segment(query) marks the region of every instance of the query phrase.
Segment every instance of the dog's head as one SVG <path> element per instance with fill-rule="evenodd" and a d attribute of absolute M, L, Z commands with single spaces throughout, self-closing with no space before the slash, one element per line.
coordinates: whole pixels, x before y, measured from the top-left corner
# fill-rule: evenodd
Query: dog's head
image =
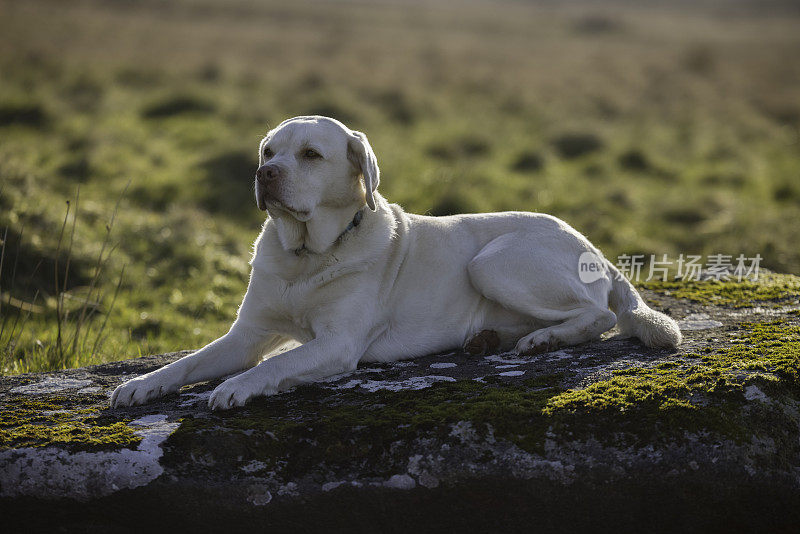
<path fill-rule="evenodd" d="M 364 133 L 351 130 L 337 120 L 320 116 L 302 116 L 286 120 L 268 133 L 260 143 L 259 167 L 256 174 L 255 185 L 256 200 L 259 208 L 267 211 L 272 215 L 287 214 L 300 222 L 310 221 L 320 209 L 358 209 L 365 204 L 375 211 L 374 193 L 379 183 L 379 170 L 374 153 Z"/>

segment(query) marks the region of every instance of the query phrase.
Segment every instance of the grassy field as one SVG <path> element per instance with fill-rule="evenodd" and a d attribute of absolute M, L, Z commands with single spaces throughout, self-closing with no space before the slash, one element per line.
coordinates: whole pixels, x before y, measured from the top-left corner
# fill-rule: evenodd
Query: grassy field
<path fill-rule="evenodd" d="M 462 1 L 379 2 L 214 0 L 77 1 L 0 1 L 0 235 L 4 257 L 0 277 L 0 373 L 12 373 L 66 367 L 201 346 L 227 330 L 246 285 L 250 247 L 263 219 L 251 196 L 259 136 L 287 116 L 316 113 L 333 116 L 368 134 L 382 168 L 382 193 L 412 212 L 438 214 L 514 209 L 547 212 L 567 220 L 614 258 L 619 254 L 762 254 L 762 265 L 782 272 L 800 272 L 800 13 L 745 1 L 666 9 L 639 4 L 591 3 L 559 7 L 553 3 Z"/>

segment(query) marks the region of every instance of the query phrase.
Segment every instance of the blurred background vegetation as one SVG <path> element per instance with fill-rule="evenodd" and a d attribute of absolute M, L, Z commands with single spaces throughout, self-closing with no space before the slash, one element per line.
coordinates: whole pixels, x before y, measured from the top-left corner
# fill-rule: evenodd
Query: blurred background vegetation
<path fill-rule="evenodd" d="M 0 278 L 0 373 L 59 368 L 202 346 L 227 330 L 246 286 L 250 248 L 264 218 L 251 197 L 258 141 L 270 126 L 297 114 L 327 114 L 367 133 L 380 161 L 383 194 L 413 212 L 438 215 L 496 210 L 546 211 L 568 221 L 614 258 L 620 254 L 762 254 L 764 267 L 796 274 L 800 269 L 800 13 L 792 2 L 731 0 L 668 3 L 608 1 L 577 2 L 400 0 L 363 1 L 191 0 L 0 0 L 0 234 L 3 256 Z"/>

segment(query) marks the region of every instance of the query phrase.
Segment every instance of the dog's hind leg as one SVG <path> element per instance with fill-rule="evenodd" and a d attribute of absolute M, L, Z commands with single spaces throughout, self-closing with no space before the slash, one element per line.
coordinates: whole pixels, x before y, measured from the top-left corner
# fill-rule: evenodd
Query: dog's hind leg
<path fill-rule="evenodd" d="M 584 284 L 578 276 L 579 258 L 584 251 L 594 251 L 582 237 L 565 232 L 555 236 L 518 232 L 501 235 L 485 246 L 469 263 L 468 270 L 472 284 L 483 296 L 511 310 L 529 317 L 535 322 L 550 324 L 521 337 L 514 350 L 519 353 L 545 352 L 563 346 L 571 346 L 596 339 L 616 324 L 616 316 L 608 307 L 608 295 L 611 283 L 606 276 Z"/>
<path fill-rule="evenodd" d="M 616 323 L 616 315 L 609 310 L 603 310 L 593 307 L 586 307 L 574 311 L 577 315 L 564 321 L 559 324 L 537 330 L 525 336 L 519 340 L 515 348 L 515 352 L 527 355 L 551 351 L 563 346 L 572 346 L 599 338 L 601 334 L 613 327 Z"/>

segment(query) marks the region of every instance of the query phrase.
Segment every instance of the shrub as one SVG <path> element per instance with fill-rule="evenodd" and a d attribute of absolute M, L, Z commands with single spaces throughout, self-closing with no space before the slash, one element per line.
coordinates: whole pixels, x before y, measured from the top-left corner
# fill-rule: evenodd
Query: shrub
<path fill-rule="evenodd" d="M 46 112 L 41 104 L 34 100 L 24 100 L 7 101 L 0 104 L 0 126 L 13 125 L 21 125 L 35 127 L 42 127 L 47 123 L 48 117 Z"/>
<path fill-rule="evenodd" d="M 484 139 L 470 135 L 455 138 L 455 139 L 437 142 L 430 146 L 427 151 L 428 155 L 440 160 L 449 161 L 453 161 L 462 157 L 474 157 L 486 155 L 490 152 L 491 147 L 489 142 Z"/>
<path fill-rule="evenodd" d="M 475 212 L 476 210 L 474 205 L 469 199 L 458 193 L 454 192 L 450 192 L 441 197 L 439 200 L 428 212 L 431 216 L 443 216 Z"/>
<path fill-rule="evenodd" d="M 633 171 L 645 171 L 650 169 L 650 164 L 645 154 L 641 151 L 637 149 L 632 149 L 625 152 L 618 157 L 618 163 L 622 168 Z"/>
<path fill-rule="evenodd" d="M 519 172 L 533 172 L 541 170 L 544 165 L 544 158 L 537 152 L 531 151 L 527 151 L 518 155 L 513 164 L 512 165 L 512 170 Z"/>
<path fill-rule="evenodd" d="M 603 147 L 603 143 L 599 137 L 589 133 L 566 133 L 552 140 L 552 144 L 560 156 L 565 159 L 574 159 L 596 151 Z"/>
<path fill-rule="evenodd" d="M 236 150 L 215 155 L 201 164 L 201 168 L 205 176 L 203 186 L 197 189 L 199 196 L 197 200 L 202 207 L 212 213 L 220 213 L 233 218 L 244 219 L 251 219 L 257 216 L 253 191 L 253 178 L 258 166 L 258 160 L 255 152 Z"/>
<path fill-rule="evenodd" d="M 142 116 L 149 119 L 162 118 L 191 113 L 212 113 L 216 108 L 214 104 L 208 101 L 192 95 L 174 95 L 148 104 L 142 111 Z"/>

